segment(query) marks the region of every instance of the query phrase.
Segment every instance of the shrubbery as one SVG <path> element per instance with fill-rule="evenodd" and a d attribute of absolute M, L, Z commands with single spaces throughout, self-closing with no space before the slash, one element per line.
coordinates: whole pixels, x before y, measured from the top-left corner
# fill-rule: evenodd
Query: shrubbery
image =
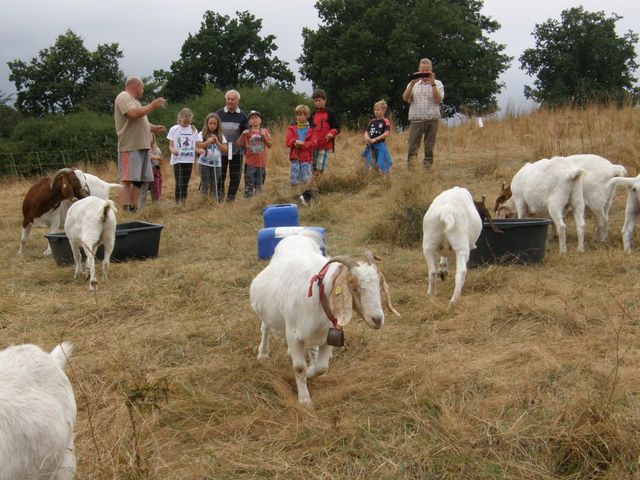
<path fill-rule="evenodd" d="M 58 114 L 39 117 L 25 117 L 9 107 L 5 107 L 11 114 L 11 122 L 4 122 L 0 131 L 0 176 L 17 174 L 22 175 L 42 174 L 44 170 L 53 170 L 67 165 L 82 162 L 102 163 L 117 158 L 117 140 L 112 113 L 99 113 L 92 111 L 83 111 L 71 114 Z M 301 103 L 312 105 L 307 95 L 276 87 L 263 88 L 253 87 L 241 88 L 241 109 L 247 112 L 252 109 L 260 110 L 264 119 L 264 125 L 268 127 L 294 120 L 294 107 Z M 165 125 L 168 129 L 176 123 L 179 110 L 187 106 L 193 110 L 195 127 L 200 130 L 207 114 L 224 106 L 224 92 L 207 87 L 202 95 L 179 103 L 170 104 L 165 108 L 154 111 L 148 116 L 152 123 Z"/>

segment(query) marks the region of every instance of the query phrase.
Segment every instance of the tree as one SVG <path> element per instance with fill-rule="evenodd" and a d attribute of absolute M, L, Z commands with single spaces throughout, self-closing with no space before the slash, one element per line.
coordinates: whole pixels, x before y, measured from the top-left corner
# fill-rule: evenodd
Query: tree
<path fill-rule="evenodd" d="M 581 6 L 565 10 L 561 14 L 561 22 L 551 19 L 541 24 L 537 24 L 533 33 L 536 40 L 536 47 L 525 50 L 519 59 L 524 70 L 529 75 L 538 77 L 534 82 L 535 87 L 526 86 L 524 92 L 525 96 L 545 106 L 554 106 L 571 104 L 582 105 L 591 102 L 601 103 L 612 101 L 619 101 L 638 91 L 633 86 L 634 78 L 631 73 L 637 69 L 634 45 L 638 40 L 638 35 L 629 31 L 621 37 L 616 34 L 615 25 L 621 17 L 615 14 L 607 18 L 603 12 L 587 12 Z"/>
<path fill-rule="evenodd" d="M 287 67 L 287 63 L 271 55 L 277 48 L 274 42 L 275 38 L 272 34 L 262 38 L 259 33 L 262 28 L 262 21 L 248 12 L 236 12 L 237 18 L 232 19 L 228 16 L 222 16 L 212 11 L 206 11 L 199 31 L 194 35 L 189 34 L 181 49 L 181 58 L 171 63 L 170 72 L 154 71 L 154 77 L 165 79 L 164 95 L 171 99 L 183 99 L 187 97 L 200 95 L 207 84 L 222 90 L 243 85 L 266 87 L 270 85 L 291 88 L 296 77 Z"/>
<path fill-rule="evenodd" d="M 65 113 L 75 111 L 93 84 L 101 82 L 114 85 L 123 83 L 123 76 L 118 67 L 118 58 L 123 58 L 117 44 L 99 45 L 94 53 L 85 48 L 83 40 L 69 29 L 65 34 L 58 36 L 53 46 L 40 51 L 37 58 L 33 58 L 30 65 L 19 59 L 7 63 L 11 72 L 9 79 L 14 82 L 17 91 L 16 106 L 18 110 L 26 114 L 37 115 L 60 112 Z"/>
<path fill-rule="evenodd" d="M 300 58 L 302 76 L 327 91 L 332 107 L 352 120 L 362 115 L 369 114 L 375 101 L 383 97 L 394 110 L 407 109 L 401 97 L 409 80 L 408 75 L 416 71 L 420 59 L 426 57 L 432 59 L 437 77 L 445 83 L 445 96 L 443 108 L 445 115 L 451 115 L 462 110 L 483 113 L 494 111 L 497 107 L 495 95 L 500 92 L 502 86 L 497 79 L 508 66 L 511 58 L 501 53 L 505 47 L 489 40 L 485 35 L 500 28 L 497 22 L 480 14 L 482 2 L 477 0 L 444 0 L 437 2 L 429 0 L 349 0 L 320 0 L 315 3 L 323 24 L 317 30 L 303 29 L 303 52 Z"/>

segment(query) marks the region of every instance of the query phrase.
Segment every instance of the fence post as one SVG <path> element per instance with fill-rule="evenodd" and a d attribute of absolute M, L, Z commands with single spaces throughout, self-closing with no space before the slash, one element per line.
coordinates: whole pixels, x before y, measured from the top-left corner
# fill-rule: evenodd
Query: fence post
<path fill-rule="evenodd" d="M 41 175 L 44 175 L 43 167 L 38 153 L 36 150 L 36 156 L 38 163 Z"/>
<path fill-rule="evenodd" d="M 20 176 L 19 175 L 19 174 L 15 160 L 12 153 L 9 153 L 11 159 L 13 164 L 14 169 L 16 173 L 16 177 Z"/>

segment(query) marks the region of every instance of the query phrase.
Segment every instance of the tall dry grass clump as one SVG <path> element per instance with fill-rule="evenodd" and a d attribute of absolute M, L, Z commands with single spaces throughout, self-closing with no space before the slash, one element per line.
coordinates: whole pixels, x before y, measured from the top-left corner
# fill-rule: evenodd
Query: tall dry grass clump
<path fill-rule="evenodd" d="M 577 254 L 574 230 L 569 224 L 568 254 L 559 256 L 557 241 L 549 236 L 543 265 L 471 268 L 458 306 L 447 308 L 454 280 L 439 281 L 434 297 L 426 297 L 426 265 L 419 246 L 422 218 L 433 196 L 457 184 L 492 204 L 502 180 L 508 181 L 523 163 L 558 154 L 597 153 L 628 167 L 630 175 L 638 174 L 640 151 L 637 109 L 593 108 L 580 111 L 565 110 L 486 120 L 483 130 L 472 122 L 440 128 L 434 168 L 429 172 L 406 170 L 406 133 L 389 137 L 389 149 L 395 162 L 389 178 L 361 174 L 362 132 L 342 132 L 313 206 L 299 210 L 300 224 L 326 227 L 327 254 L 360 254 L 368 248 L 379 254 L 400 318 L 388 316 L 381 331 L 372 331 L 356 318 L 346 328 L 347 347 L 335 350 L 329 373 L 309 381 L 314 410 L 299 407 L 285 341 L 273 338 L 271 359 L 263 366 L 256 361 L 261 328 L 248 302 L 249 283 L 266 264 L 257 260 L 256 234 L 262 226 L 262 210 L 267 204 L 292 202 L 283 130 L 272 132 L 275 142 L 268 161 L 266 191 L 259 197 L 230 204 L 200 203 L 196 193 L 197 177 L 192 179 L 186 205 L 174 206 L 172 172 L 165 164 L 165 189 L 161 203 L 135 215 L 119 211 L 118 223 L 141 220 L 164 224 L 158 259 L 111 264 L 108 281 L 93 295 L 83 279 L 73 280 L 73 266 L 59 267 L 39 254 L 46 248 L 42 230 L 35 229 L 24 258 L 15 258 L 20 236 L 20 203 L 33 179 L 1 179 L 0 255 L 0 337 L 2 345 L 30 342 L 49 348 L 64 338 L 77 347 L 68 371 L 79 406 L 75 433 L 79 479 L 426 479 L 623 479 L 640 477 L 638 430 L 640 414 L 639 248 L 626 255 L 622 252 L 620 230 L 624 219 L 625 192 L 617 192 L 611 212 L 610 242 L 603 246 L 592 241 L 593 220 L 588 217 L 586 253 Z M 112 182 L 118 177 L 113 165 L 97 174 Z"/>

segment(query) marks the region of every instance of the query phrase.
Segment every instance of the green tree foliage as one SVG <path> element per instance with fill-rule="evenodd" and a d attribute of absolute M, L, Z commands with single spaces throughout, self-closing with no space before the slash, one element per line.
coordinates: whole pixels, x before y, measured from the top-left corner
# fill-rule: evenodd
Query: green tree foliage
<path fill-rule="evenodd" d="M 607 18 L 603 12 L 587 12 L 581 6 L 565 10 L 561 14 L 561 22 L 551 19 L 541 24 L 537 24 L 533 33 L 536 39 L 536 48 L 526 49 L 519 59 L 524 70 L 529 76 L 538 76 L 534 83 L 535 87 L 525 86 L 524 96 L 548 107 L 570 104 L 581 105 L 592 102 L 601 103 L 622 100 L 637 92 L 633 87 L 634 78 L 631 73 L 637 68 L 634 44 L 638 42 L 638 35 L 630 31 L 619 37 L 615 30 L 615 24 L 621 17 L 615 14 Z"/>
<path fill-rule="evenodd" d="M 194 35 L 189 34 L 181 49 L 181 58 L 173 62 L 169 72 L 157 71 L 153 73 L 155 77 L 164 81 L 164 95 L 173 100 L 180 100 L 201 94 L 205 86 L 209 85 L 224 90 L 242 85 L 265 87 L 271 85 L 287 88 L 291 88 L 295 79 L 294 75 L 287 67 L 287 63 L 272 55 L 277 48 L 273 34 L 261 38 L 262 21 L 248 12 L 236 12 L 237 18 L 220 15 L 212 11 L 206 11 L 199 31 Z"/>
<path fill-rule="evenodd" d="M 304 78 L 327 91 L 330 105 L 339 113 L 352 120 L 363 114 L 369 114 L 375 101 L 385 97 L 393 110 L 406 110 L 402 94 L 409 80 L 408 75 L 416 71 L 421 58 L 426 57 L 432 59 L 437 77 L 445 84 L 444 113 L 449 116 L 457 112 L 487 113 L 497 109 L 495 95 L 500 92 L 502 86 L 497 79 L 508 66 L 510 58 L 502 53 L 505 47 L 489 40 L 485 34 L 495 31 L 500 25 L 495 21 L 481 14 L 482 1 L 474 0 L 349 0 L 318 0 L 315 5 L 323 24 L 315 31 L 307 28 L 303 30 L 303 53 L 298 61 L 304 66 L 300 70 Z"/>
<path fill-rule="evenodd" d="M 294 120 L 294 110 L 297 105 L 302 104 L 311 105 L 308 96 L 285 89 L 273 86 L 266 87 L 266 88 L 254 86 L 242 88 L 240 106 L 246 112 L 253 110 L 259 110 L 263 117 L 263 125 L 272 128 L 282 122 L 290 122 Z M 189 107 L 194 113 L 193 123 L 198 129 L 202 128 L 204 119 L 208 113 L 214 112 L 225 105 L 224 95 L 225 91 L 219 90 L 207 85 L 201 95 L 197 97 L 192 97 L 184 101 L 171 102 L 167 108 L 154 111 L 151 120 L 155 123 L 162 124 L 169 128 L 177 122 L 178 112 L 184 107 Z"/>
<path fill-rule="evenodd" d="M 122 85 L 123 77 L 118 65 L 118 59 L 123 56 L 116 43 L 99 45 L 93 53 L 85 47 L 82 39 L 68 29 L 65 34 L 58 36 L 54 45 L 39 52 L 38 56 L 28 64 L 20 59 L 8 62 L 10 73 L 9 79 L 14 82 L 17 91 L 16 108 L 23 113 L 31 115 L 40 115 L 60 112 L 65 113 L 76 111 L 81 103 L 91 91 L 92 85 L 99 83 L 115 85 Z"/>

